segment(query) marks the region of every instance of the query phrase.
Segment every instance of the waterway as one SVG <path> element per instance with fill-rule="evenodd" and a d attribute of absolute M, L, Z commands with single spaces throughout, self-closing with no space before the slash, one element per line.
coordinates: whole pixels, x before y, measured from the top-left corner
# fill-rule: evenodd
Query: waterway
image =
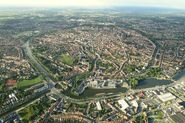
<path fill-rule="evenodd" d="M 85 98 L 96 96 L 103 94 L 115 93 L 113 94 L 118 93 L 125 93 L 127 90 L 127 88 L 126 88 L 118 87 L 120 88 L 106 89 L 96 89 L 88 88 L 84 91 L 85 92 L 80 95 L 81 96 Z"/>
<path fill-rule="evenodd" d="M 138 82 L 138 86 L 135 88 L 138 89 L 149 88 L 157 86 L 168 85 L 166 84 L 170 84 L 173 82 L 170 80 L 161 80 L 154 78 L 149 78 L 147 79 L 141 80 Z"/>
<path fill-rule="evenodd" d="M 172 83 L 172 81 L 170 80 L 160 80 L 153 78 L 149 78 L 147 79 L 146 79 L 139 81 L 139 83 L 136 89 L 148 88 L 157 86 L 166 85 Z M 172 79 L 176 81 L 184 79 L 182 80 L 185 80 L 185 69 L 175 75 L 174 76 Z"/>
<path fill-rule="evenodd" d="M 173 78 L 175 81 L 176 79 L 176 81 L 184 78 L 185 80 L 185 69 L 175 75 Z"/>
<path fill-rule="evenodd" d="M 105 95 L 110 94 L 125 93 L 127 90 L 127 88 L 119 87 L 118 88 L 106 89 L 100 89 L 86 88 L 84 92 L 79 96 L 72 95 L 70 92 L 71 91 L 68 91 L 64 92 L 64 94 L 73 98 L 76 98 L 80 99 L 84 98 L 82 99 L 87 98 L 91 98 L 91 97 L 104 95 L 107 94 Z"/>

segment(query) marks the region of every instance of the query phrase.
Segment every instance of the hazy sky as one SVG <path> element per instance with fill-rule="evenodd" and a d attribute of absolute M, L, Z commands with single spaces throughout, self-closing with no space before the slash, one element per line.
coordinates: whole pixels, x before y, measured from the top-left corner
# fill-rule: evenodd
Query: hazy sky
<path fill-rule="evenodd" d="M 74 6 L 81 7 L 79 6 L 88 7 L 101 7 L 118 6 L 158 6 L 162 7 L 179 8 L 185 8 L 185 0 L 0 0 L 0 5 L 3 6 L 38 6 L 36 7 L 42 6 L 46 7 L 47 6 L 55 7 L 56 6 Z"/>

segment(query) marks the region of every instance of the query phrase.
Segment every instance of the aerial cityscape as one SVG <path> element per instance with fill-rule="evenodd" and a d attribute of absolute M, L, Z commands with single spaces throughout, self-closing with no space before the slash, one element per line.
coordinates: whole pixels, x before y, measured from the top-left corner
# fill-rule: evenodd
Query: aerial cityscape
<path fill-rule="evenodd" d="M 112 0 L 104 0 L 101 4 L 97 2 L 85 2 L 81 0 L 70 5 L 76 7 L 66 7 L 71 4 L 67 2 L 65 7 L 46 7 L 44 3 L 43 7 L 33 7 L 29 6 L 23 7 L 13 7 L 0 0 L 6 6 L 0 7 L 0 123 L 108 123 L 185 123 L 185 10 L 181 8 L 185 6 L 185 2 L 180 5 L 175 4 L 169 9 L 164 2 L 164 7 L 158 7 L 156 2 L 153 7 L 143 6 L 116 6 L 122 2 L 113 3 L 113 7 L 108 6 Z M 18 0 L 17 5 L 24 1 Z M 105 1 L 107 7 L 102 7 Z M 87 8 L 92 4 L 93 8 Z M 48 1 L 47 5 L 51 4 Z M 79 5 L 83 6 L 80 9 Z M 170 0 L 171 4 L 173 0 Z"/>

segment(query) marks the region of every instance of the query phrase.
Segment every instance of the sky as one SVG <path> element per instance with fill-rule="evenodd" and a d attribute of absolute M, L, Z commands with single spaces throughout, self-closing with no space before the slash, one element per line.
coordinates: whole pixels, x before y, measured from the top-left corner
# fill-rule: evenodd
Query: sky
<path fill-rule="evenodd" d="M 80 7 L 103 7 L 120 6 L 148 6 L 161 7 L 176 8 L 185 9 L 185 0 L 0 0 L 0 6 L 27 6 L 44 7 L 65 7 L 69 6 Z"/>

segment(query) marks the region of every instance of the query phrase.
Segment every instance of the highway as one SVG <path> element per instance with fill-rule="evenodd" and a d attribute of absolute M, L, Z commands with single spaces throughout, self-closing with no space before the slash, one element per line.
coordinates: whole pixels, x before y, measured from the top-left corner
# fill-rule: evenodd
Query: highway
<path fill-rule="evenodd" d="M 42 66 L 35 58 L 33 55 L 31 50 L 29 46 L 29 41 L 27 41 L 24 46 L 24 50 L 26 54 L 26 55 L 29 59 L 30 62 L 35 65 L 35 66 L 40 73 L 45 77 L 46 81 L 50 82 L 54 84 L 55 83 L 51 80 L 53 79 L 50 79 L 50 75 Z"/>

